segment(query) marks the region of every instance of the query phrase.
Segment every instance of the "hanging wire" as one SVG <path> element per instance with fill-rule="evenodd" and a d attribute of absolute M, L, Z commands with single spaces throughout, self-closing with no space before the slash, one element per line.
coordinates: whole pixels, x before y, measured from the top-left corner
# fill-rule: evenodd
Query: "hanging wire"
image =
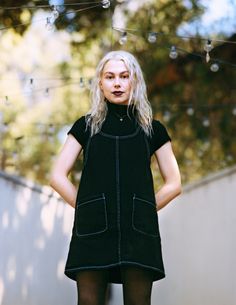
<path fill-rule="evenodd" d="M 155 35 L 161 36 L 172 37 L 184 39 L 195 39 L 205 41 L 209 41 L 209 38 L 210 37 L 205 38 L 207 37 L 191 36 L 185 36 L 179 35 L 169 34 L 162 32 L 154 32 L 156 31 L 152 32 L 157 34 Z M 114 30 L 121 32 L 129 32 L 133 33 L 137 32 L 141 34 L 140 35 L 144 32 L 142 30 L 142 32 L 138 29 L 123 28 L 113 27 Z M 236 41 L 225 40 L 217 39 L 210 39 L 213 42 L 225 43 L 232 44 L 236 44 Z M 146 31 L 147 36 L 150 32 L 151 31 Z"/>
<path fill-rule="evenodd" d="M 29 85 L 29 89 L 27 92 L 26 90 L 22 93 L 17 93 L 0 97 L 0 100 L 6 101 L 2 103 L 5 104 L 9 103 L 12 98 L 22 96 L 22 94 L 26 97 L 36 93 L 42 92 L 46 93 L 45 92 L 49 93 L 50 90 L 61 88 L 68 86 L 74 85 L 78 85 L 78 87 L 82 88 L 86 88 L 84 82 L 86 79 L 88 85 L 89 83 L 90 78 L 79 77 L 81 78 L 76 79 L 72 79 L 72 77 L 70 82 L 59 84 L 61 85 L 47 86 L 39 88 L 36 88 L 32 89 Z M 37 79 L 31 78 L 30 77 L 29 84 L 35 83 Z M 83 82 L 84 86 L 82 87 L 81 85 Z M 33 79 L 33 83 L 32 81 Z"/>
<path fill-rule="evenodd" d="M 175 56 L 172 56 L 173 53 L 179 50 L 190 55 L 204 59 L 206 59 L 206 55 L 203 55 L 195 52 L 191 52 L 179 47 L 171 45 L 166 45 L 162 44 L 162 46 L 167 47 L 170 51 L 171 49 L 170 56 L 172 59 L 177 58 L 176 53 Z M 140 33 L 140 36 L 142 33 L 137 29 L 133 29 L 121 28 L 113 27 L 114 30 L 120 32 L 121 34 L 125 33 L 127 38 L 128 33 L 129 35 L 138 36 L 136 33 Z M 227 61 L 216 58 L 211 57 L 211 61 L 215 63 L 219 63 L 225 65 L 231 66 L 232 67 L 236 67 L 236 64 L 231 63 Z M 171 36 L 171 35 L 160 32 L 161 33 L 154 32 L 159 36 L 161 35 L 166 36 Z M 209 42 L 209 39 L 210 38 L 201 38 L 201 40 L 203 40 L 207 42 Z M 215 41 L 219 41 L 218 42 L 221 40 L 216 40 L 212 39 L 210 40 L 211 42 Z M 226 41 L 229 43 L 231 43 L 231 41 Z M 150 31 L 146 33 L 150 33 Z M 236 42 L 232 42 L 232 43 L 236 43 Z M 183 37 L 184 36 L 180 37 L 183 38 Z M 179 36 L 174 36 L 177 37 Z M 212 71 L 215 72 L 217 71 Z"/>
<path fill-rule="evenodd" d="M 33 22 L 31 21 L 22 23 L 12 26 L 8 26 L 0 28 L 0 31 L 2 31 L 14 28 L 20 27 L 25 25 L 29 25 L 30 24 L 39 22 L 47 20 L 47 18 L 42 18 L 38 19 L 33 21 Z M 85 8 L 77 9 L 79 10 L 74 10 L 73 13 L 77 13 L 88 10 L 95 8 L 101 5 L 100 1 L 99 4 L 91 6 Z M 59 19 L 62 15 L 63 16 L 71 14 L 71 10 L 70 12 L 60 13 Z"/>
<path fill-rule="evenodd" d="M 48 8 L 52 8 L 53 6 L 60 7 L 78 6 L 83 5 L 94 4 L 92 5 L 97 4 L 101 5 L 101 1 L 93 2 L 95 1 L 89 1 L 85 2 L 69 3 L 60 4 L 56 4 L 50 5 L 51 4 L 39 5 L 32 5 L 14 6 L 8 7 L 0 6 L 0 10 L 10 10 L 27 9 L 31 9 Z"/>

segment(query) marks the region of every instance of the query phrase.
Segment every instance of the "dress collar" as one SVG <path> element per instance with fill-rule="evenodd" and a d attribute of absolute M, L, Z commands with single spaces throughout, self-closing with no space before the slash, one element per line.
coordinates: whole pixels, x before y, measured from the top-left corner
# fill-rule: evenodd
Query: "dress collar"
<path fill-rule="evenodd" d="M 135 114 L 136 110 L 134 106 L 133 105 L 127 106 L 129 105 L 117 104 L 107 101 L 106 100 L 108 111 L 109 114 L 114 113 L 115 113 L 122 116 L 123 115 L 125 115 L 130 114 L 128 115 L 133 116 Z"/>

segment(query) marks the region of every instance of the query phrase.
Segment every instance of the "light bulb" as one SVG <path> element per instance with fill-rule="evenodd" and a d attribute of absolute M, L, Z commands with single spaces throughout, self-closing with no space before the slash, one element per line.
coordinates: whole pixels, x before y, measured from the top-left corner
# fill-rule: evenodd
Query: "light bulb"
<path fill-rule="evenodd" d="M 208 63 L 210 61 L 210 57 L 209 53 L 213 48 L 212 43 L 210 39 L 209 38 L 204 47 L 204 49 L 206 52 L 206 62 Z"/>
<path fill-rule="evenodd" d="M 103 8 L 106 9 L 110 7 L 110 1 L 108 0 L 102 0 L 101 3 Z"/>
<path fill-rule="evenodd" d="M 91 89 L 92 85 L 92 79 L 89 79 L 88 82 L 88 89 Z"/>
<path fill-rule="evenodd" d="M 235 105 L 232 110 L 232 113 L 235 117 L 236 115 L 236 105 Z"/>
<path fill-rule="evenodd" d="M 187 113 L 190 117 L 191 116 L 194 114 L 194 109 L 190 106 L 189 108 L 188 106 Z"/>
<path fill-rule="evenodd" d="M 50 135 L 54 134 L 55 130 L 55 128 L 53 124 L 49 124 L 48 129 L 49 134 L 52 134 Z"/>
<path fill-rule="evenodd" d="M 8 106 L 11 104 L 9 100 L 8 96 L 5 96 L 5 105 Z"/>
<path fill-rule="evenodd" d="M 47 99 L 49 96 L 49 88 L 46 88 L 44 92 L 44 95 Z"/>
<path fill-rule="evenodd" d="M 8 132 L 9 128 L 8 124 L 7 123 L 3 123 L 2 128 L 2 132 L 4 133 Z"/>
<path fill-rule="evenodd" d="M 55 27 L 54 29 L 54 24 L 52 20 L 51 21 L 51 17 L 47 17 L 46 20 L 46 25 L 45 26 L 48 31 L 54 31 Z"/>
<path fill-rule="evenodd" d="M 79 84 L 80 88 L 84 88 L 84 82 L 83 77 L 80 77 L 80 83 Z"/>
<path fill-rule="evenodd" d="M 157 39 L 157 33 L 154 32 L 150 32 L 148 35 L 148 42 L 153 43 L 155 43 Z"/>
<path fill-rule="evenodd" d="M 178 56 L 178 54 L 175 46 L 171 46 L 171 51 L 170 49 L 169 57 L 172 59 L 176 59 Z"/>
<path fill-rule="evenodd" d="M 219 69 L 219 65 L 217 63 L 213 63 L 210 67 L 210 70 L 213 72 L 217 72 Z"/>
<path fill-rule="evenodd" d="M 163 119 L 166 123 L 167 122 L 170 120 L 171 116 L 170 112 L 167 110 L 166 110 L 163 115 Z"/>
<path fill-rule="evenodd" d="M 32 77 L 30 80 L 29 87 L 30 91 L 33 91 L 34 87 L 34 83 L 33 85 L 34 81 Z"/>
<path fill-rule="evenodd" d="M 203 126 L 206 127 L 210 126 L 210 122 L 208 118 L 206 117 L 205 117 L 202 122 Z"/>
<path fill-rule="evenodd" d="M 123 45 L 127 42 L 127 32 L 123 32 L 121 35 L 120 40 L 119 38 L 119 42 L 122 46 Z"/>
<path fill-rule="evenodd" d="M 12 153 L 12 157 L 15 163 L 17 161 L 18 155 L 17 151 L 13 151 Z"/>
<path fill-rule="evenodd" d="M 208 40 L 205 45 L 204 48 L 205 51 L 209 53 L 213 48 L 211 40 L 208 39 Z"/>
<path fill-rule="evenodd" d="M 59 12 L 56 5 L 54 5 L 53 8 L 53 10 L 51 14 L 51 19 L 52 17 L 53 23 L 59 16 Z"/>

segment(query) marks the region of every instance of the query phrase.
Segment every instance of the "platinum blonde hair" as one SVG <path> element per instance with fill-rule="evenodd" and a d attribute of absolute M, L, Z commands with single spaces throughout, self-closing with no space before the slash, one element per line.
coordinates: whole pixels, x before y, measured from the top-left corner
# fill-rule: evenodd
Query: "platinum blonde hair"
<path fill-rule="evenodd" d="M 131 90 L 129 99 L 128 103 L 128 107 L 133 104 L 136 109 L 136 118 L 139 124 L 147 135 L 150 136 L 152 131 L 152 118 L 153 118 L 151 106 L 148 100 L 147 95 L 146 85 L 144 79 L 142 71 L 138 62 L 134 56 L 128 52 L 124 51 L 111 51 L 104 56 L 98 64 L 96 69 L 95 76 L 92 82 L 90 95 L 91 101 L 91 108 L 86 115 L 86 119 L 87 127 L 89 124 L 91 131 L 91 136 L 92 136 L 99 132 L 106 117 L 107 111 L 107 105 L 105 101 L 105 97 L 100 87 L 100 82 L 105 64 L 111 60 L 122 60 L 126 66 L 128 70 L 130 75 L 131 85 Z"/>

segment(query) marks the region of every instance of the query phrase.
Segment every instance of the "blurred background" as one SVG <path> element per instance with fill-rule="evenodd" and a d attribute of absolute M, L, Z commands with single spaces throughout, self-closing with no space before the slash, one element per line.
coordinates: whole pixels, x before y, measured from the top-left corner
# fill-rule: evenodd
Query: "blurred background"
<path fill-rule="evenodd" d="M 186 187 L 180 210 L 173 209 L 163 212 L 163 235 L 168 234 L 171 226 L 169 213 L 179 220 L 178 230 L 173 230 L 167 239 L 177 244 L 186 229 L 196 233 L 197 228 L 183 227 L 185 217 L 189 217 L 192 211 L 182 210 L 188 200 L 188 194 L 202 187 L 203 197 L 211 196 L 206 185 L 213 183 L 211 204 L 216 207 L 229 204 L 225 218 L 228 223 L 226 236 L 233 230 L 233 194 L 236 184 L 235 175 L 236 153 L 236 0 L 146 0 L 88 1 L 64 0 L 36 1 L 31 0 L 9 1 L 1 0 L 0 5 L 0 200 L 0 268 L 0 304 L 53 304 L 67 304 L 68 296 L 75 298 L 74 286 L 63 278 L 63 271 L 70 235 L 73 213 L 47 185 L 52 164 L 66 138 L 66 134 L 73 122 L 89 110 L 89 89 L 96 65 L 101 57 L 108 51 L 122 49 L 133 53 L 138 59 L 143 70 L 155 118 L 164 123 L 171 137 L 175 154 L 180 167 L 183 183 Z M 216 241 L 214 233 L 220 230 L 217 222 L 225 211 L 215 209 L 218 213 L 212 234 L 202 247 L 209 246 L 207 259 L 201 266 L 207 266 L 213 255 L 211 242 Z M 228 238 L 225 251 L 216 253 L 228 264 L 225 279 L 229 278 L 230 268 L 233 258 L 229 255 L 234 247 Z M 70 177 L 75 184 L 79 184 L 82 162 L 80 157 Z M 223 298 L 210 299 L 201 305 L 224 304 L 231 305 L 231 299 L 225 300 L 225 295 L 230 293 L 225 291 Z M 152 164 L 156 189 L 160 185 L 161 179 L 156 164 Z M 51 293 L 52 282 L 57 283 L 55 279 L 61 283 L 58 287 L 65 297 Z M 191 195 L 191 203 L 196 202 L 195 218 L 200 210 L 198 196 Z M 206 226 L 210 225 L 212 211 L 209 207 L 209 213 L 205 214 Z M 221 179 L 231 179 L 222 189 Z M 162 304 L 175 304 L 166 300 L 163 292 Z M 188 299 L 183 304 L 200 304 Z M 172 247 L 164 243 L 164 251 Z M 45 277 L 49 279 L 46 285 L 42 285 Z M 236 289 L 230 285 L 231 296 Z M 219 195 L 217 189 L 224 190 Z"/>

